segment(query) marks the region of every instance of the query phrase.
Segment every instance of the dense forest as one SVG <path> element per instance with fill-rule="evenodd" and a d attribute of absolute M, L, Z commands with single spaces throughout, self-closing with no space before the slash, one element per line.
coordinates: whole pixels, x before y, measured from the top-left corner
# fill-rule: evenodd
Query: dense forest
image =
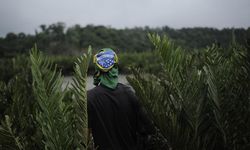
<path fill-rule="evenodd" d="M 237 43 L 245 45 L 247 39 L 250 39 L 250 28 L 246 29 L 240 28 L 235 29 L 233 28 L 218 29 L 212 28 L 200 28 L 202 27 L 190 28 L 174 29 L 167 26 L 156 28 L 144 27 L 140 27 L 120 29 L 110 28 L 112 27 L 88 25 L 84 27 L 76 25 L 68 27 L 63 23 L 59 22 L 51 25 L 40 25 L 39 29 L 35 31 L 35 35 L 31 35 L 23 33 L 9 33 L 4 37 L 0 38 L 0 57 L 11 57 L 17 53 L 25 53 L 36 43 L 39 49 L 49 54 L 56 55 L 75 55 L 80 53 L 78 52 L 89 45 L 94 45 L 93 49 L 97 49 L 105 47 L 110 47 L 120 52 L 143 52 L 152 50 L 152 45 L 147 37 L 147 33 L 157 33 L 161 35 L 165 34 L 177 44 L 186 50 L 195 49 L 201 49 L 215 43 L 222 47 L 227 47 L 232 40 L 232 34 L 234 34 Z"/>

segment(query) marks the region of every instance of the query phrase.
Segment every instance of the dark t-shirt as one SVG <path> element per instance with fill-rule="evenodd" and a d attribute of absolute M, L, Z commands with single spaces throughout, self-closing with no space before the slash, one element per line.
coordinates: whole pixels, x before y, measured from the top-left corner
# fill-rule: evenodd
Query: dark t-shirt
<path fill-rule="evenodd" d="M 88 91 L 87 95 L 88 97 L 88 110 L 89 126 L 92 130 L 92 134 L 94 139 L 95 146 L 98 147 L 98 150 L 136 150 L 137 140 L 137 133 L 142 134 L 150 134 L 153 130 L 152 124 L 142 110 L 135 95 L 129 87 L 119 83 L 116 89 L 112 90 L 102 86 L 98 86 Z"/>

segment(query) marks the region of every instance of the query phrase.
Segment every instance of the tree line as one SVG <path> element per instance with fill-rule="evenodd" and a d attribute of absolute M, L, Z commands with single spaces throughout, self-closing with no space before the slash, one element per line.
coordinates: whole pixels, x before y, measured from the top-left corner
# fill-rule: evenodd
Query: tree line
<path fill-rule="evenodd" d="M 27 53 L 30 48 L 36 43 L 39 49 L 49 54 L 54 55 L 62 54 L 69 55 L 76 55 L 81 50 L 89 45 L 96 45 L 93 49 L 97 49 L 105 47 L 110 47 L 120 52 L 143 52 L 152 50 L 152 45 L 147 37 L 147 33 L 157 33 L 161 35 L 167 34 L 173 41 L 184 49 L 188 50 L 191 49 L 201 49 L 215 43 L 219 46 L 226 48 L 232 40 L 232 35 L 234 34 L 236 42 L 245 46 L 246 41 L 250 39 L 250 26 L 248 29 L 240 28 L 226 28 L 222 29 L 210 28 L 203 28 L 199 27 L 191 28 L 174 29 L 167 26 L 157 28 L 141 27 L 118 29 L 106 26 L 102 26 L 88 25 L 84 27 L 76 25 L 67 28 L 64 23 L 59 22 L 49 25 L 40 25 L 39 29 L 35 31 L 34 35 L 22 33 L 9 33 L 4 37 L 0 38 L 0 57 L 11 57 L 18 53 Z"/>

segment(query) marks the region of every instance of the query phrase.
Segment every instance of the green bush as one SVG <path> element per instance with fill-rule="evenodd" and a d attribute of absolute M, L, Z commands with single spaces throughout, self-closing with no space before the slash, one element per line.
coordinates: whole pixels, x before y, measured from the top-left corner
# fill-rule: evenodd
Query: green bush
<path fill-rule="evenodd" d="M 74 83 L 72 83 L 72 89 L 68 89 L 62 90 L 62 84 L 63 78 L 61 73 L 51 61 L 51 59 L 45 56 L 34 47 L 30 53 L 30 59 L 26 61 L 22 59 L 14 59 L 13 68 L 19 71 L 6 83 L 0 82 L 1 93 L 0 94 L 1 113 L 0 136 L 0 148 L 4 150 L 13 149 L 27 149 L 48 149 L 52 150 L 77 149 L 87 149 L 89 140 L 87 134 L 87 109 L 86 84 L 87 73 L 88 65 L 90 60 L 91 54 L 81 56 L 76 61 L 74 69 Z M 89 52 L 91 52 L 91 48 L 89 48 Z"/>
<path fill-rule="evenodd" d="M 250 149 L 250 64 L 250 51 L 243 47 L 233 42 L 229 49 L 224 50 L 214 45 L 196 53 L 188 53 L 180 48 L 175 46 L 167 37 L 161 37 L 157 35 L 151 35 L 149 36 L 161 58 L 162 64 L 162 71 L 155 75 L 149 74 L 144 74 L 137 70 L 133 70 L 133 76 L 128 78 L 129 83 L 133 86 L 139 98 L 145 107 L 148 113 L 154 121 L 156 126 L 165 139 L 163 140 L 170 149 L 179 150 L 219 150 L 223 149 L 232 150 L 246 150 Z"/>
<path fill-rule="evenodd" d="M 119 60 L 119 66 L 121 73 L 125 73 L 125 74 L 129 73 L 129 68 L 140 68 L 144 70 L 145 72 L 154 73 L 155 73 L 160 70 L 160 60 L 156 53 L 152 52 L 142 52 L 140 53 L 124 53 L 118 54 Z"/>
<path fill-rule="evenodd" d="M 158 132 L 153 137 L 153 146 L 157 149 L 192 150 L 219 150 L 223 149 L 232 150 L 250 150 L 250 48 L 243 47 L 233 42 L 226 50 L 214 45 L 201 51 L 185 51 L 181 48 L 176 46 L 166 37 L 162 38 L 156 35 L 149 36 L 157 51 L 140 53 L 118 53 L 121 73 L 128 73 L 130 68 L 133 75 L 127 79 L 130 83 L 155 124 Z M 89 54 L 79 58 L 70 56 L 45 56 L 34 48 L 29 58 L 23 55 L 12 59 L 1 59 L 0 92 L 0 149 L 6 150 L 11 149 L 49 149 L 53 150 L 68 149 L 86 149 L 88 142 L 87 136 L 86 88 L 79 88 L 86 85 L 87 69 L 94 71 L 93 64 L 88 65 L 92 58 Z M 61 71 L 66 75 L 73 74 L 74 78 L 72 88 L 63 90 L 61 88 L 63 77 Z M 142 68 L 139 71 L 133 68 Z"/>
<path fill-rule="evenodd" d="M 62 74 L 67 75 L 72 75 L 74 71 L 74 63 L 77 57 L 75 56 L 70 56 L 60 55 L 62 56 L 58 55 L 54 55 L 56 56 L 52 56 L 48 57 L 52 60 L 53 63 L 57 65 L 58 69 L 62 71 Z"/>

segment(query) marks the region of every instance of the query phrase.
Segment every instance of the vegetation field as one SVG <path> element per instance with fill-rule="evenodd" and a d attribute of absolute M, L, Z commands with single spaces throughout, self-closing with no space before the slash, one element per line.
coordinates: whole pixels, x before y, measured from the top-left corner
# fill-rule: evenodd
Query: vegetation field
<path fill-rule="evenodd" d="M 33 36 L 29 35 L 18 35 L 10 34 L 0 40 L 1 45 L 0 76 L 0 149 L 7 150 L 11 149 L 28 150 L 44 150 L 93 149 L 93 141 L 88 136 L 86 84 L 87 73 L 93 73 L 94 69 L 91 52 L 95 53 L 99 47 L 103 47 L 106 41 L 96 40 L 97 37 L 118 36 L 117 33 L 121 33 L 123 40 L 129 39 L 130 34 L 133 34 L 138 41 L 126 45 L 131 46 L 131 50 L 118 51 L 120 73 L 130 74 L 127 79 L 153 122 L 157 133 L 140 143 L 145 149 L 156 150 L 168 149 L 175 150 L 250 150 L 250 43 L 247 36 L 250 29 L 236 30 L 236 36 L 230 35 L 231 42 L 227 44 L 214 41 L 214 44 L 196 45 L 195 38 L 191 38 L 194 33 L 187 29 L 175 30 L 167 28 L 159 29 L 160 34 L 150 34 L 144 37 L 139 36 L 149 28 L 139 29 L 114 30 L 109 28 L 89 26 L 85 28 L 77 26 L 70 28 L 65 32 L 63 25 L 58 24 L 49 26 L 41 26 L 42 31 Z M 70 88 L 62 89 L 64 75 L 73 75 L 73 81 Z M 88 37 L 90 41 L 95 40 L 96 47 L 90 47 L 80 51 L 78 47 L 85 46 L 85 42 L 80 40 Z M 187 44 L 188 38 L 184 41 L 174 36 L 176 33 L 190 37 L 192 44 Z M 211 29 L 194 29 L 200 34 L 204 32 L 218 32 Z M 37 45 L 30 50 L 25 48 L 37 40 Z M 113 46 L 118 49 L 123 47 L 112 40 Z M 170 36 L 164 36 L 162 30 L 168 31 Z M 13 51 L 9 50 L 13 43 Z M 69 48 L 70 53 L 63 50 Z M 71 38 L 72 42 L 66 43 Z M 225 31 L 221 29 L 220 34 Z M 64 43 L 62 48 L 60 42 Z M 139 47 L 135 48 L 137 42 Z M 241 34 L 245 36 L 239 38 Z M 143 46 L 148 47 L 143 50 Z"/>

